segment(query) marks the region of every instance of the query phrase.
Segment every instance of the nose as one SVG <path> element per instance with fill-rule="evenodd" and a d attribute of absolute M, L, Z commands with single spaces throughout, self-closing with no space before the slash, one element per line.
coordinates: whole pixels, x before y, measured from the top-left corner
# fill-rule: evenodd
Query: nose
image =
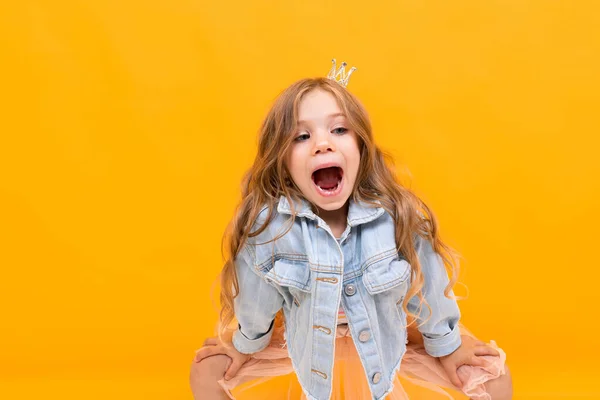
<path fill-rule="evenodd" d="M 335 147 L 330 138 L 328 135 L 323 135 L 318 137 L 313 149 L 313 154 L 317 154 L 326 152 L 331 151 L 335 151 Z"/>

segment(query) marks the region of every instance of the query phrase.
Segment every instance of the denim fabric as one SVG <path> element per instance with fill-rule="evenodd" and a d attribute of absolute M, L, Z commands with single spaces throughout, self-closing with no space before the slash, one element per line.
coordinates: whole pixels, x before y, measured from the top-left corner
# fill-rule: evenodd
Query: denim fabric
<path fill-rule="evenodd" d="M 312 212 L 309 203 L 303 199 L 296 206 L 296 219 L 290 231 L 275 242 L 263 244 L 284 232 L 290 227 L 291 208 L 287 198 L 281 196 L 273 219 L 261 234 L 248 240 L 236 258 L 235 263 L 240 290 L 234 301 L 234 311 L 239 324 L 233 336 L 233 344 L 239 352 L 249 354 L 258 352 L 268 346 L 272 334 L 274 317 L 282 307 L 285 319 L 285 337 L 292 364 L 307 399 L 324 400 L 331 397 L 337 318 L 340 304 L 346 314 L 351 334 L 368 380 L 373 400 L 382 399 L 393 390 L 392 382 L 406 349 L 406 315 L 401 306 L 411 281 L 411 266 L 396 249 L 393 218 L 382 208 L 350 200 L 346 229 L 337 241 L 325 221 Z M 450 354 L 461 345 L 458 324 L 460 313 L 455 301 L 444 296 L 444 290 L 449 280 L 440 256 L 434 252 L 430 243 L 416 236 L 416 247 L 425 280 L 423 293 L 432 310 L 429 320 L 419 328 L 423 336 L 426 352 L 435 357 Z M 254 230 L 270 218 L 265 205 L 256 221 Z M 409 311 L 417 313 L 418 299 L 415 295 L 409 303 Z M 428 308 L 422 307 L 420 321 L 429 316 Z"/>

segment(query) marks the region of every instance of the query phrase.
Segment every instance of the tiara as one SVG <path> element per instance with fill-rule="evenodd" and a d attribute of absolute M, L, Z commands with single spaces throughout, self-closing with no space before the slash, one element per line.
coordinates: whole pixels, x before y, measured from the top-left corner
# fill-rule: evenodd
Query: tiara
<path fill-rule="evenodd" d="M 341 85 L 345 87 L 347 86 L 349 78 L 353 71 L 357 69 L 356 67 L 352 67 L 346 75 L 345 67 L 348 65 L 343 61 L 340 67 L 336 72 L 336 59 L 332 59 L 332 67 L 330 71 L 326 77 L 335 81 Z M 337 78 L 341 75 L 341 79 Z"/>

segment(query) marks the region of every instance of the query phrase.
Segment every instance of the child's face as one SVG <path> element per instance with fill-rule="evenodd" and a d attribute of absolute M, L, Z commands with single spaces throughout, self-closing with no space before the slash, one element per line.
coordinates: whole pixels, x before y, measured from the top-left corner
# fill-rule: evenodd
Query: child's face
<path fill-rule="evenodd" d="M 319 89 L 315 89 L 305 95 L 299 105 L 298 115 L 299 119 L 298 130 L 294 133 L 294 140 L 285 162 L 293 180 L 306 198 L 322 209 L 330 211 L 337 210 L 343 207 L 350 196 L 358 173 L 360 157 L 360 153 L 356 133 L 348 128 L 347 119 L 342 115 L 334 115 L 342 113 L 333 95 L 326 91 Z M 338 167 L 324 168 L 331 164 Z"/>

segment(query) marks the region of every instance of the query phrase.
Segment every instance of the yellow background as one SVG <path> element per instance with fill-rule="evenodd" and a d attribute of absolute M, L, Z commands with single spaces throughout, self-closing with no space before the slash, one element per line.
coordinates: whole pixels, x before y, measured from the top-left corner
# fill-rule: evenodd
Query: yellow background
<path fill-rule="evenodd" d="M 341 1 L 213 1 L 19 0 L 0 3 L 0 64 L 2 95 L 0 111 L 0 399 L 192 399 L 187 380 L 193 353 L 212 332 L 218 314 L 211 302 L 211 285 L 221 267 L 220 238 L 239 196 L 240 179 L 254 157 L 257 129 L 276 94 L 298 78 L 327 74 L 332 56 L 357 66 L 348 87 L 363 100 L 372 118 L 377 142 L 395 156 L 399 171 L 412 177 L 411 187 L 438 213 L 443 237 L 464 255 L 462 280 L 469 288 L 469 299 L 460 303 L 465 324 L 484 340 L 494 339 L 507 351 L 515 382 L 515 398 L 599 398 L 600 355 L 598 229 L 600 225 L 599 62 L 600 5 L 593 1 Z M 282 379 L 252 393 L 265 393 Z"/>

